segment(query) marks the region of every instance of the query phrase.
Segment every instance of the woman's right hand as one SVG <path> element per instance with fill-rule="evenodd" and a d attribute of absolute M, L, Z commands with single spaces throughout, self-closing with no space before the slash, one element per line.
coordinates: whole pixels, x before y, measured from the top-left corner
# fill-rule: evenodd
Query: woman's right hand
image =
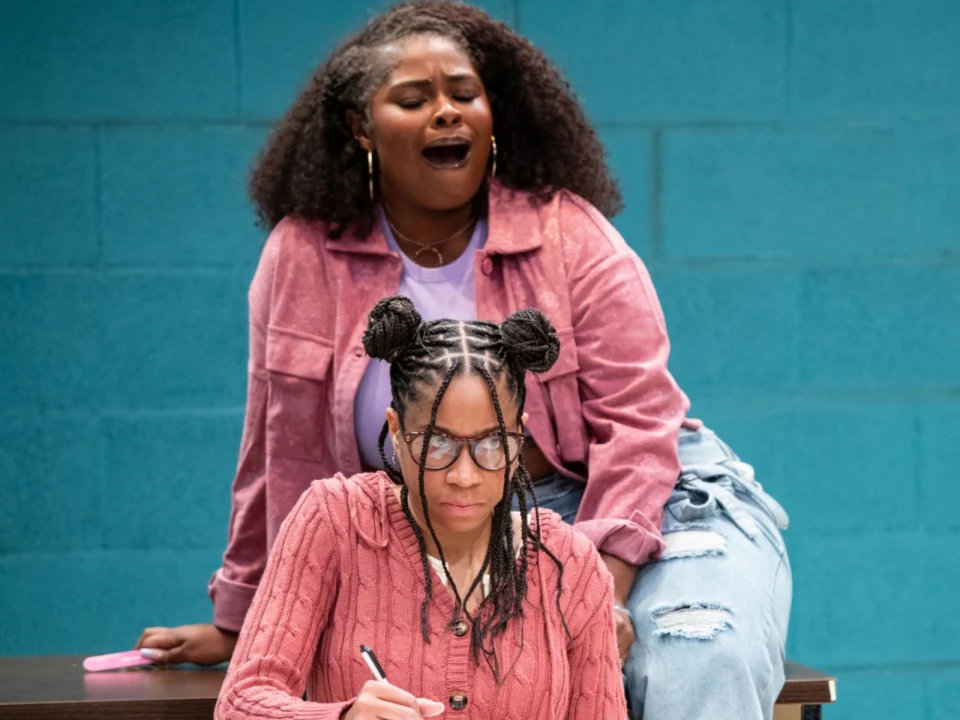
<path fill-rule="evenodd" d="M 214 665 L 228 661 L 231 657 L 237 642 L 238 635 L 221 629 L 211 624 L 198 624 L 181 626 L 172 628 L 154 627 L 144 630 L 136 645 L 143 655 L 159 665 L 170 665 L 182 663 L 193 663 L 199 665 Z"/>
<path fill-rule="evenodd" d="M 343 720 L 419 720 L 423 718 L 436 717 L 444 712 L 445 707 L 442 703 L 425 699 L 418 699 L 410 693 L 393 686 L 386 682 L 370 680 L 364 684 L 357 698 L 351 706 L 342 716 Z"/>

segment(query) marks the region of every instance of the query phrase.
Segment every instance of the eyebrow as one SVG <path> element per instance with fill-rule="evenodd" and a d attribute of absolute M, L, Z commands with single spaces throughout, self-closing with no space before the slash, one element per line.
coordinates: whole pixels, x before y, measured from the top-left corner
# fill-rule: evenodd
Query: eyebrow
<path fill-rule="evenodd" d="M 482 437 L 496 433 L 499 433 L 500 429 L 499 426 L 492 426 L 471 436 L 477 438 Z M 463 437 L 440 425 L 435 425 L 434 432 L 438 432 L 457 437 Z M 508 433 L 516 431 L 507 430 Z"/>
<path fill-rule="evenodd" d="M 430 78 L 414 79 L 398 82 L 392 85 L 391 89 L 397 88 L 412 87 L 422 88 L 431 86 L 434 81 Z M 452 82 L 460 82 L 470 80 L 476 80 L 477 76 L 472 74 L 462 73 L 449 75 L 444 76 L 445 80 Z"/>

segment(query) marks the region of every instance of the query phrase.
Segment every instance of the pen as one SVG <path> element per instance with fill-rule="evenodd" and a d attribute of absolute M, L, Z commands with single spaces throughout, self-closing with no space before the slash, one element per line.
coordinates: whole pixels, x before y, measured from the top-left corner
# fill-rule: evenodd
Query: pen
<path fill-rule="evenodd" d="M 360 649 L 361 655 L 376 680 L 381 682 L 388 683 L 386 676 L 372 649 L 366 646 L 361 644 Z M 427 718 L 436 717 L 444 713 L 445 708 L 443 703 L 427 699 L 417 698 L 417 706 L 422 717 Z"/>
<path fill-rule="evenodd" d="M 369 668 L 375 679 L 384 682 L 388 682 L 385 675 L 384 671 L 379 663 L 373 650 L 366 646 L 361 644 L 360 649 L 361 655 Z"/>

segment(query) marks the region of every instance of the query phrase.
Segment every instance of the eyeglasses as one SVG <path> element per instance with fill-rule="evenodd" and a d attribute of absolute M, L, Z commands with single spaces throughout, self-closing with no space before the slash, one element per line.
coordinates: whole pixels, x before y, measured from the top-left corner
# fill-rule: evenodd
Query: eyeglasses
<path fill-rule="evenodd" d="M 506 432 L 506 448 L 500 432 L 478 437 L 461 437 L 434 430 L 430 437 L 425 466 L 429 470 L 443 470 L 454 464 L 460 456 L 464 444 L 468 444 L 470 454 L 476 465 L 483 469 L 492 471 L 502 469 L 518 457 L 525 439 L 522 433 Z M 403 436 L 413 459 L 419 466 L 427 432 L 404 432 Z"/>

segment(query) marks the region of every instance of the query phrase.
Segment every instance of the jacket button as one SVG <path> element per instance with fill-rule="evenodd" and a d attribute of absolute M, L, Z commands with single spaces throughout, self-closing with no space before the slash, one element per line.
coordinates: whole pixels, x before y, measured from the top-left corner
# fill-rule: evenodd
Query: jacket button
<path fill-rule="evenodd" d="M 451 708 L 455 710 L 460 710 L 465 709 L 468 703 L 468 696 L 462 692 L 455 692 L 450 696 L 449 701 Z"/>
<path fill-rule="evenodd" d="M 485 257 L 483 260 L 481 265 L 483 273 L 488 276 L 492 274 L 493 268 L 493 260 L 489 257 Z"/>
<path fill-rule="evenodd" d="M 452 624 L 451 629 L 454 635 L 458 637 L 462 637 L 466 635 L 469 631 L 469 627 L 467 623 L 463 620 L 459 620 Z"/>

